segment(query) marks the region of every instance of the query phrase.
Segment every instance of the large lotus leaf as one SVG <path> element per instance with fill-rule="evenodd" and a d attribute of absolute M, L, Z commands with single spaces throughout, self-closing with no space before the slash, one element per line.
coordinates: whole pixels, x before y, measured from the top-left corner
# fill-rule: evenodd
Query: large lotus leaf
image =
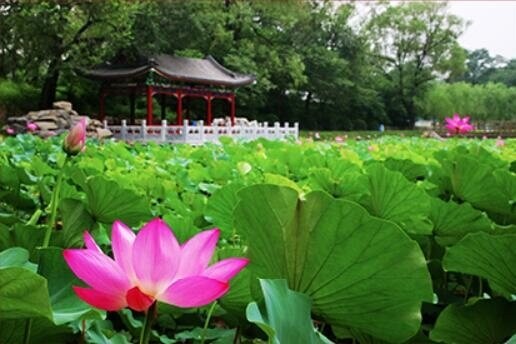
<path fill-rule="evenodd" d="M 17 246 L 22 247 L 28 250 L 31 258 L 35 258 L 34 257 L 37 252 L 37 249 L 41 244 L 43 240 L 45 229 L 40 227 L 18 223 L 14 226 L 10 232 L 10 235 L 13 246 Z"/>
<path fill-rule="evenodd" d="M 418 331 L 421 320 L 419 309 L 422 301 L 433 299 L 431 282 L 424 257 L 417 243 L 411 239 L 395 224 L 371 216 L 358 204 L 345 200 L 335 200 L 325 193 L 316 191 L 306 195 L 304 200 L 300 200 L 295 190 L 271 185 L 256 185 L 240 190 L 241 200 L 235 210 L 235 223 L 239 231 L 245 235 L 249 246 L 250 270 L 259 278 L 286 278 L 290 288 L 308 295 L 313 300 L 313 312 L 333 325 L 355 328 L 379 338 L 395 342 L 406 340 Z"/>
<path fill-rule="evenodd" d="M 461 199 L 469 202 L 476 208 L 485 210 L 491 213 L 505 215 L 512 224 L 516 219 L 516 212 L 514 208 L 514 201 L 516 198 L 516 176 L 510 172 L 502 170 L 498 170 L 494 171 L 490 166 L 483 164 L 470 157 L 462 156 L 452 163 L 449 170 L 452 188 L 454 193 Z"/>
<path fill-rule="evenodd" d="M 424 165 L 416 163 L 411 160 L 407 159 L 403 159 L 387 158 L 384 162 L 385 167 L 393 171 L 397 171 L 403 174 L 408 180 L 413 182 L 427 178 L 429 173 L 427 167 Z"/>
<path fill-rule="evenodd" d="M 432 222 L 426 217 L 430 210 L 430 198 L 425 192 L 414 184 L 408 181 L 401 173 L 389 170 L 378 163 L 369 165 L 366 170 L 369 180 L 369 188 L 370 196 L 365 198 L 361 203 L 371 214 L 381 218 L 395 222 L 407 232 L 413 234 L 430 234 L 432 231 Z"/>
<path fill-rule="evenodd" d="M 0 319 L 19 319 L 37 317 L 45 317 L 51 320 L 52 316 L 47 286 L 47 282 L 45 278 L 31 271 L 21 267 L 8 267 L 10 268 L 0 269 Z"/>
<path fill-rule="evenodd" d="M 26 249 L 19 247 L 12 247 L 0 252 L 0 269 L 10 267 L 24 267 L 30 270 L 35 272 L 37 268 L 36 264 L 29 262 L 29 253 Z"/>
<path fill-rule="evenodd" d="M 355 168 L 350 168 L 341 172 L 336 171 L 325 168 L 314 168 L 310 169 L 308 184 L 312 190 L 321 190 L 326 192 L 337 198 L 343 198 L 355 201 L 358 201 L 368 193 L 368 179 L 356 167 L 356 165 L 351 165 Z"/>
<path fill-rule="evenodd" d="M 63 250 L 59 248 L 49 248 L 41 250 L 39 271 L 41 275 L 47 279 L 51 305 L 53 313 L 54 324 L 59 325 L 76 320 L 80 318 L 100 318 L 102 313 L 96 310 L 79 299 L 73 290 L 71 285 L 83 285 L 73 274 L 66 264 L 63 258 Z"/>
<path fill-rule="evenodd" d="M 252 302 L 247 306 L 246 314 L 248 321 L 256 324 L 269 336 L 269 343 L 280 344 L 296 344 L 300 343 L 313 344 L 324 343 L 316 334 L 311 317 L 311 301 L 309 297 L 301 293 L 293 291 L 288 288 L 286 280 L 282 279 L 278 280 L 272 280 L 260 279 L 260 283 L 264 298 L 265 304 L 265 310 L 261 310 L 256 302 Z"/>
<path fill-rule="evenodd" d="M 480 300 L 471 305 L 450 305 L 444 309 L 437 319 L 434 329 L 430 332 L 430 338 L 435 341 L 447 343 L 466 344 L 502 343 L 516 332 L 516 302 L 509 302 L 501 298 L 493 299 Z"/>
<path fill-rule="evenodd" d="M 83 189 L 87 195 L 89 211 L 96 220 L 101 222 L 110 224 L 118 219 L 130 226 L 135 226 L 140 224 L 140 222 L 147 221 L 151 216 L 149 208 L 149 202 L 142 196 L 137 194 L 131 190 L 122 188 L 118 183 L 108 180 L 101 176 L 96 176 L 87 180 Z"/>
<path fill-rule="evenodd" d="M 486 214 L 473 208 L 469 203 L 458 204 L 452 201 L 446 202 L 434 197 L 431 201 L 431 206 L 430 218 L 434 225 L 434 233 L 436 236 L 436 241 L 441 245 L 451 245 L 456 243 L 466 235 L 470 233 L 481 231 L 494 233 L 493 224 L 486 215 Z"/>
<path fill-rule="evenodd" d="M 63 224 L 63 238 L 65 247 L 80 246 L 82 243 L 82 236 L 84 231 L 93 229 L 95 222 L 91 215 L 90 215 L 84 202 L 76 199 L 67 198 L 62 200 L 61 200 L 59 208 L 61 213 Z"/>
<path fill-rule="evenodd" d="M 233 233 L 233 211 L 238 201 L 237 193 L 242 187 L 242 185 L 237 183 L 230 183 L 214 192 L 208 200 L 208 203 L 205 211 L 207 220 L 211 222 L 219 228 L 220 228 L 223 233 L 229 236 Z"/>
<path fill-rule="evenodd" d="M 74 336 L 71 327 L 64 325 L 58 326 L 54 325 L 51 321 L 45 318 L 35 318 L 31 320 L 30 344 L 41 344 L 45 343 L 60 344 L 74 343 Z M 27 323 L 27 319 L 9 320 L 0 319 L 0 343 L 5 344 L 18 344 L 23 343 L 24 337 L 24 330 Z"/>
<path fill-rule="evenodd" d="M 479 276 L 487 279 L 492 289 L 508 297 L 516 294 L 516 234 L 492 235 L 481 232 L 468 235 L 454 246 L 448 248 L 443 260 L 443 265 L 446 270 L 460 272 Z"/>

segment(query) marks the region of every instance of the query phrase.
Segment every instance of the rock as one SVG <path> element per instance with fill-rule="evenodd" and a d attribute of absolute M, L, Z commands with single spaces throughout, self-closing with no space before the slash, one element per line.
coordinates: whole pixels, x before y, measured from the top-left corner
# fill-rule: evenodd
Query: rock
<path fill-rule="evenodd" d="M 95 119 L 90 119 L 86 116 L 80 116 L 76 111 L 72 110 L 72 105 L 70 102 L 60 101 L 53 104 L 54 109 L 43 110 L 39 111 L 32 111 L 23 116 L 8 118 L 6 128 L 12 128 L 15 133 L 23 133 L 30 132 L 26 124 L 33 123 L 39 128 L 31 133 L 44 138 L 60 134 L 69 130 L 80 121 L 83 117 L 87 118 L 87 137 L 104 138 L 111 137 L 112 133 L 108 129 L 104 129 L 102 122 Z"/>
<path fill-rule="evenodd" d="M 52 104 L 54 110 L 55 109 L 59 109 L 67 111 L 72 111 L 72 104 L 71 102 L 63 101 L 57 101 Z"/>
<path fill-rule="evenodd" d="M 102 139 L 112 137 L 113 135 L 111 131 L 107 129 L 102 128 L 98 128 L 96 129 L 97 137 L 98 139 Z"/>
<path fill-rule="evenodd" d="M 39 130 L 44 131 L 50 131 L 60 129 L 60 128 L 57 124 L 57 123 L 49 121 L 33 121 L 39 128 Z"/>

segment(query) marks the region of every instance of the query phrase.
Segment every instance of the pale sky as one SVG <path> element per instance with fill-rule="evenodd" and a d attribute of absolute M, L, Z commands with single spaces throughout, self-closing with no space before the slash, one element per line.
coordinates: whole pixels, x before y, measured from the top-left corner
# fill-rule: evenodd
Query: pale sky
<path fill-rule="evenodd" d="M 500 55 L 506 58 L 516 58 L 516 1 L 465 1 L 453 0 L 449 2 L 449 11 L 471 22 L 470 25 L 459 39 L 459 43 L 467 49 L 471 50 L 485 48 L 489 50 L 491 56 Z"/>
<path fill-rule="evenodd" d="M 459 43 L 466 49 L 471 50 L 486 48 L 492 56 L 500 55 L 506 58 L 516 58 L 516 0 L 449 0 L 448 3 L 449 12 L 458 16 L 471 23 L 459 39 Z M 354 0 L 358 7 L 359 13 L 364 14 L 366 4 L 369 4 L 375 0 Z M 335 4 L 344 3 L 350 0 L 334 0 Z M 396 3 L 401 1 L 393 0 L 392 3 Z"/>

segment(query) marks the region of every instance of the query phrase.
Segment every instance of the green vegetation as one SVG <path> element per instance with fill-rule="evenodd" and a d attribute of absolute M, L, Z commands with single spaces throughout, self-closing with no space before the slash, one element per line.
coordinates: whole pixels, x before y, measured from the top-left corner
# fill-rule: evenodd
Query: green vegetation
<path fill-rule="evenodd" d="M 33 2 L 13 1 L 0 7 L 0 89 L 9 87 L 9 97 L 0 91 L 0 105 L 9 115 L 48 106 L 55 98 L 71 100 L 80 113 L 94 115 L 97 111 L 97 95 L 99 85 L 81 77 L 80 70 L 107 61 L 122 63 L 134 62 L 142 56 L 160 53 L 199 57 L 210 54 L 228 68 L 257 75 L 257 84 L 238 89 L 238 110 L 240 115 L 264 121 L 300 122 L 302 128 L 314 130 L 376 130 L 380 123 L 393 127 L 410 128 L 418 117 L 439 118 L 456 112 L 469 111 L 468 107 L 456 104 L 467 99 L 443 99 L 439 94 L 462 86 L 448 83 L 458 81 L 479 84 L 494 82 L 514 87 L 514 62 L 492 57 L 485 50 L 467 52 L 458 45 L 457 39 L 464 29 L 464 21 L 448 12 L 444 3 L 430 2 L 408 2 L 397 5 L 381 2 L 370 4 L 368 14 L 359 14 L 354 4 L 339 4 L 329 1 L 245 1 L 237 0 L 215 1 L 113 1 L 57 1 Z M 482 119 L 514 120 L 516 105 L 494 90 L 500 86 L 476 87 L 471 114 Z M 114 115 L 128 110 L 124 100 L 113 98 L 107 105 Z M 514 94 L 513 88 L 508 88 L 505 94 Z M 484 99 L 482 106 L 476 106 L 480 99 Z"/>
<path fill-rule="evenodd" d="M 230 292 L 213 306 L 194 311 L 159 304 L 151 338 L 152 343 L 201 342 L 201 337 L 212 343 L 234 342 L 236 336 L 243 344 L 268 337 L 272 343 L 295 344 L 303 337 L 311 343 L 351 342 L 418 343 L 434 340 L 449 343 L 504 343 L 514 332 L 516 277 L 514 272 L 516 236 L 515 179 L 516 140 L 506 140 L 504 147 L 493 140 L 449 139 L 445 141 L 387 136 L 368 141 L 326 142 L 274 142 L 263 140 L 238 144 L 227 138 L 219 145 L 193 146 L 88 142 L 88 149 L 66 162 L 59 137 L 43 140 L 27 134 L 6 138 L 0 145 L 0 329 L 0 343 L 22 343 L 27 321 L 31 319 L 31 342 L 131 343 L 138 339 L 144 315 L 127 309 L 116 312 L 99 311 L 80 301 L 70 286 L 80 284 L 62 259 L 62 249 L 83 246 L 83 232 L 87 228 L 105 252 L 110 253 L 110 225 L 117 219 L 137 229 L 154 216 L 163 216 L 181 242 L 202 230 L 217 227 L 222 231 L 215 260 L 238 256 L 248 257 L 252 263 L 232 281 Z M 57 183 L 61 183 L 56 218 L 50 202 Z M 52 232 L 49 248 L 40 248 L 44 236 L 55 220 L 56 228 Z"/>

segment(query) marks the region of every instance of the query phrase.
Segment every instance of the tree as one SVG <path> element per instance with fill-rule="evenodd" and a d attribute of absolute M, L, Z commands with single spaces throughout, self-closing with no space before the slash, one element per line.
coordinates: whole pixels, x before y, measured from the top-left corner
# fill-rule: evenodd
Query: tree
<path fill-rule="evenodd" d="M 80 2 L 69 0 L 40 2 L 12 1 L 2 9 L 9 12 L 8 24 L 6 28 L 7 36 L 10 41 L 6 45 L 8 49 L 1 51 L 3 58 L 16 61 L 15 65 L 10 65 L 9 69 L 18 71 L 17 78 L 36 84 L 41 86 L 40 107 L 48 108 L 54 100 L 60 75 L 64 72 L 74 73 L 79 68 L 101 62 L 115 52 L 130 38 L 133 16 L 139 4 L 121 0 L 100 2 L 92 0 Z"/>
<path fill-rule="evenodd" d="M 373 52 L 376 57 L 377 66 L 381 71 L 386 80 L 383 91 L 393 102 L 389 115 L 394 123 L 401 127 L 412 127 L 417 115 L 415 98 L 423 93 L 429 82 L 437 78 L 446 78 L 463 73 L 465 55 L 463 49 L 459 46 L 457 39 L 462 32 L 464 25 L 461 19 L 446 12 L 446 3 L 440 2 L 406 2 L 396 5 L 379 5 L 372 8 L 370 18 L 364 28 L 364 33 L 368 38 Z"/>

